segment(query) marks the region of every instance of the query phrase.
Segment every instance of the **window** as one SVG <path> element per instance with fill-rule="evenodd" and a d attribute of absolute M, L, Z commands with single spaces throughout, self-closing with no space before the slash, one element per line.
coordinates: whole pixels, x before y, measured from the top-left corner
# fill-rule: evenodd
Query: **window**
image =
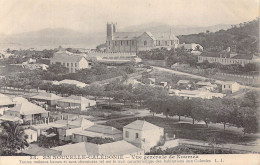
<path fill-rule="evenodd" d="M 117 46 L 116 40 L 114 44 L 116 45 L 114 46 Z"/>
<path fill-rule="evenodd" d="M 158 41 L 158 45 L 160 45 L 160 41 Z"/>
<path fill-rule="evenodd" d="M 129 132 L 127 130 L 125 133 L 125 137 L 128 138 L 129 138 Z"/>
<path fill-rule="evenodd" d="M 165 45 L 167 45 L 167 41 L 165 41 Z"/>
<path fill-rule="evenodd" d="M 129 45 L 129 41 L 127 41 L 127 47 Z"/>
<path fill-rule="evenodd" d="M 67 66 L 69 66 L 69 63 L 67 63 Z"/>
<path fill-rule="evenodd" d="M 123 42 L 122 40 L 121 43 L 121 47 L 123 43 Z"/>
<path fill-rule="evenodd" d="M 77 63 L 75 63 L 75 67 L 77 67 Z"/>
<path fill-rule="evenodd" d="M 171 45 L 173 45 L 173 41 L 171 41 Z"/>
<path fill-rule="evenodd" d="M 136 139 L 139 138 L 139 134 L 137 132 L 136 135 Z"/>
<path fill-rule="evenodd" d="M 224 88 L 227 88 L 225 86 L 224 84 Z"/>
<path fill-rule="evenodd" d="M 71 67 L 73 67 L 73 63 L 71 63 Z"/>
<path fill-rule="evenodd" d="M 132 41 L 132 45 L 134 45 L 134 41 Z"/>
<path fill-rule="evenodd" d="M 144 46 L 148 45 L 147 44 L 147 41 L 144 41 Z"/>

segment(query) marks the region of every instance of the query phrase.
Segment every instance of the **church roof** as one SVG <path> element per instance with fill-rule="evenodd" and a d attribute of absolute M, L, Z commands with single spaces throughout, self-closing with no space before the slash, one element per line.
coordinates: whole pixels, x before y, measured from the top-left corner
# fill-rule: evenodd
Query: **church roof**
<path fill-rule="evenodd" d="M 117 32 L 113 34 L 114 38 L 113 36 L 113 40 L 134 40 L 138 37 L 144 33 L 141 32 Z"/>
<path fill-rule="evenodd" d="M 144 131 L 145 130 L 151 130 L 160 128 L 162 127 L 159 127 L 146 121 L 142 120 L 137 120 L 123 127 L 126 128 L 138 130 Z"/>
<path fill-rule="evenodd" d="M 178 39 L 173 33 L 169 32 L 117 32 L 113 34 L 113 40 L 134 40 L 141 36 L 141 35 L 145 33 L 150 36 L 153 40 L 178 40 Z"/>

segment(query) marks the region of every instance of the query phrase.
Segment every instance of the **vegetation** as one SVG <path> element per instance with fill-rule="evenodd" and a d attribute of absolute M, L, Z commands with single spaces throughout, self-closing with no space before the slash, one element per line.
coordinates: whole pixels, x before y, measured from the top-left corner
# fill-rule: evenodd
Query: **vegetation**
<path fill-rule="evenodd" d="M 231 47 L 236 51 L 240 53 L 246 53 L 246 54 L 250 53 L 257 54 L 259 50 L 259 18 L 256 19 L 252 21 L 242 23 L 238 25 L 233 25 L 230 29 L 224 30 L 220 30 L 214 33 L 210 32 L 196 34 L 184 35 L 178 36 L 180 43 L 197 43 L 203 46 L 205 51 L 206 50 L 215 51 L 226 49 L 227 47 Z"/>
<path fill-rule="evenodd" d="M 24 148 L 29 146 L 29 145 L 26 139 L 28 138 L 20 124 L 13 122 L 5 122 L 1 124 L 2 130 L 2 132 L 0 136 L 0 154 L 2 155 L 6 155 L 10 156 L 15 154 L 18 150 L 24 149 Z"/>
<path fill-rule="evenodd" d="M 171 116 L 179 116 L 179 122 L 182 116 L 191 117 L 194 124 L 194 120 L 199 121 L 204 121 L 207 127 L 210 122 L 217 123 L 224 123 L 224 130 L 227 123 L 240 127 L 244 128 L 244 133 L 255 133 L 259 132 L 259 123 L 257 122 L 259 114 L 260 113 L 256 110 L 260 103 L 256 100 L 259 99 L 259 93 L 254 91 L 250 91 L 252 92 L 247 93 L 243 99 L 247 101 L 241 101 L 237 99 L 226 99 L 228 98 L 222 99 L 216 98 L 211 100 L 205 99 L 195 99 L 189 100 L 183 99 L 179 97 L 174 96 L 165 98 L 159 97 L 153 97 L 153 99 L 147 99 L 146 103 L 151 109 L 152 113 L 163 113 L 166 117 Z"/>

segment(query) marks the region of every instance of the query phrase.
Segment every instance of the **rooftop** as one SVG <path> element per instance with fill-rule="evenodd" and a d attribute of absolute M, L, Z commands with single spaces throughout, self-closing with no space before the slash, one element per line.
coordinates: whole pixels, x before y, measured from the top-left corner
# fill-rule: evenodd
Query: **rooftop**
<path fill-rule="evenodd" d="M 57 100 L 63 98 L 52 93 L 48 93 L 44 92 L 45 93 L 40 93 L 37 95 L 31 97 L 29 98 L 34 99 L 49 100 Z"/>
<path fill-rule="evenodd" d="M 7 105 L 15 104 L 9 97 L 5 95 L 0 93 L 0 106 Z"/>
<path fill-rule="evenodd" d="M 159 127 L 146 121 L 142 120 L 137 120 L 133 122 L 123 127 L 123 128 L 127 128 L 132 129 L 145 131 L 143 130 L 151 130 L 160 128 L 162 127 Z"/>
<path fill-rule="evenodd" d="M 14 111 L 19 112 L 20 115 L 29 115 L 33 114 L 48 113 L 48 111 L 47 111 L 43 108 L 34 104 L 29 102 L 26 100 L 27 101 L 20 102 L 19 101 L 17 105 L 16 103 L 16 106 L 9 109 L 6 111 Z"/>
<path fill-rule="evenodd" d="M 104 125 L 96 124 L 95 124 L 93 125 L 92 126 L 85 129 L 85 131 L 97 132 L 100 133 L 113 135 L 114 134 L 120 134 L 123 132 L 113 127 Z"/>
<path fill-rule="evenodd" d="M 65 98 L 58 100 L 61 102 L 75 103 L 80 104 L 87 103 L 91 101 L 95 101 L 94 100 L 90 100 L 84 97 L 80 96 L 76 96 L 70 95 L 72 96 L 66 97 Z"/>
<path fill-rule="evenodd" d="M 66 155 L 124 155 L 129 154 L 140 151 L 144 151 L 143 150 L 123 140 L 119 141 L 103 144 L 98 144 L 83 142 L 73 144 L 69 144 L 52 148 L 54 150 L 61 151 L 63 156 Z"/>
<path fill-rule="evenodd" d="M 70 54 L 66 52 L 57 52 L 59 53 L 55 53 L 53 57 L 54 58 L 49 59 L 52 61 L 67 62 L 78 62 L 82 60 L 83 59 L 87 60 L 85 59 L 86 58 L 80 55 Z"/>
<path fill-rule="evenodd" d="M 57 150 L 51 149 L 40 147 L 36 144 L 30 144 L 30 146 L 26 149 L 21 152 L 29 155 L 42 156 L 56 156 L 61 155 L 62 152 Z"/>

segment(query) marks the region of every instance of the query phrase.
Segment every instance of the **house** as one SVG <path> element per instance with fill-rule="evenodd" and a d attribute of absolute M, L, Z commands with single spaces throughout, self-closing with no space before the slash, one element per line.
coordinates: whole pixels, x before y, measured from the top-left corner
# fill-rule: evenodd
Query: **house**
<path fill-rule="evenodd" d="M 107 26 L 106 48 L 106 52 L 136 52 L 146 50 L 150 50 L 155 48 L 159 48 L 163 47 L 168 48 L 175 48 L 177 43 L 178 44 L 179 44 L 179 40 L 171 31 L 167 32 L 118 32 L 117 29 L 117 24 L 115 23 L 108 23 Z"/>
<path fill-rule="evenodd" d="M 36 142 L 37 140 L 38 135 L 37 137 L 37 131 L 30 129 L 26 129 L 25 128 L 24 133 L 29 137 L 26 139 L 28 143 Z"/>
<path fill-rule="evenodd" d="M 48 103 L 46 104 L 50 106 L 55 106 L 57 104 L 57 100 L 61 99 L 63 98 L 52 93 L 48 93 L 44 92 L 42 93 L 40 93 L 34 96 L 30 97 L 30 100 L 34 100 L 36 101 Z"/>
<path fill-rule="evenodd" d="M 74 109 L 85 110 L 88 108 L 95 107 L 96 105 L 96 101 L 88 99 L 84 97 L 80 96 L 76 96 L 72 95 L 72 96 L 61 98 L 63 99 L 57 100 L 57 106 L 64 108 Z"/>
<path fill-rule="evenodd" d="M 65 79 L 61 81 L 59 81 L 59 85 L 63 84 L 74 85 L 80 88 L 83 88 L 89 85 L 82 82 L 75 80 Z"/>
<path fill-rule="evenodd" d="M 149 152 L 152 147 L 157 146 L 161 139 L 164 135 L 164 128 L 159 127 L 146 121 L 142 120 L 137 120 L 123 127 L 123 139 L 128 142 L 138 147 L 139 148 L 144 149 L 145 152 Z"/>
<path fill-rule="evenodd" d="M 50 148 L 57 151 L 61 151 L 62 155 L 63 156 L 82 155 L 86 155 L 90 156 L 95 155 L 131 155 L 142 155 L 144 154 L 144 150 L 137 147 L 123 140 L 119 141 L 113 142 L 112 143 L 98 144 L 83 142 L 73 144 L 69 144 L 52 148 Z"/>
<path fill-rule="evenodd" d="M 52 58 L 50 60 L 50 64 L 60 64 L 69 69 L 69 73 L 74 73 L 78 70 L 88 68 L 90 68 L 89 64 L 87 60 L 84 56 L 78 55 L 72 54 L 74 53 L 70 53 L 63 51 L 58 51 L 60 52 L 56 52 Z"/>
<path fill-rule="evenodd" d="M 183 43 L 184 44 L 179 44 L 178 43 L 177 48 L 183 48 L 187 51 L 198 51 L 202 52 L 203 51 L 203 47 L 201 45 L 194 43 L 189 44 Z"/>
<path fill-rule="evenodd" d="M 48 117 L 50 113 L 41 107 L 29 102 L 25 99 L 20 97 L 16 97 L 18 98 L 14 98 L 13 101 L 16 102 L 16 105 L 13 107 L 9 109 L 4 112 L 4 117 L 5 115 L 10 116 L 17 117 L 23 120 L 24 121 L 31 121 L 40 119 L 44 117 Z"/>
<path fill-rule="evenodd" d="M 240 86 L 237 82 L 231 81 L 225 81 L 227 82 L 223 82 L 222 85 L 222 93 L 227 93 L 225 94 L 233 93 L 239 91 Z"/>
<path fill-rule="evenodd" d="M 110 138 L 116 141 L 124 139 L 123 138 L 122 131 L 119 130 L 113 127 L 109 126 L 101 125 L 97 124 L 93 124 L 93 125 L 82 130 L 78 130 L 74 132 L 73 131 L 72 141 L 75 142 L 88 142 L 88 138 L 98 137 L 103 138 Z"/>
<path fill-rule="evenodd" d="M 181 86 L 182 85 L 189 85 L 190 84 L 190 80 L 179 80 L 177 83 L 177 85 Z"/>

